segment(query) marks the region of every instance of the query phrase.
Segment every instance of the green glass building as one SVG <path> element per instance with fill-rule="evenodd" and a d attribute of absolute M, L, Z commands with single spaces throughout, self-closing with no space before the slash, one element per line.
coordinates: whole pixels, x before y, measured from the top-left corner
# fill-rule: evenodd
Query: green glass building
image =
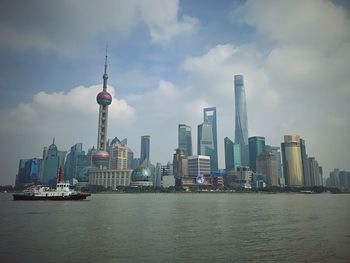
<path fill-rule="evenodd" d="M 232 170 L 236 170 L 238 168 L 237 167 L 241 166 L 241 159 L 240 144 L 236 143 L 234 143 L 227 137 L 226 136 L 224 140 L 225 156 L 225 168 L 227 172 Z"/>
<path fill-rule="evenodd" d="M 249 161 L 250 167 L 253 172 L 256 172 L 256 164 L 257 156 L 264 152 L 265 152 L 265 137 L 255 136 L 254 137 L 250 137 L 248 138 L 249 150 Z"/>

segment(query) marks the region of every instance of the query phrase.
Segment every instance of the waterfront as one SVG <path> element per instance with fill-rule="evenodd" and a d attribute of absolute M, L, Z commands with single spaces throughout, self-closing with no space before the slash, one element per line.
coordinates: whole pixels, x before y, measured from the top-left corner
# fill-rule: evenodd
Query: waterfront
<path fill-rule="evenodd" d="M 337 195 L 327 194 L 304 195 L 300 194 L 201 194 L 94 194 L 89 201 L 69 202 L 56 202 L 40 201 L 36 202 L 12 201 L 11 194 L 0 194 L 0 233 L 1 237 L 0 258 L 1 262 L 124 262 L 230 262 L 255 261 L 278 262 L 348 262 L 350 258 L 350 213 L 349 208 L 350 194 Z"/>

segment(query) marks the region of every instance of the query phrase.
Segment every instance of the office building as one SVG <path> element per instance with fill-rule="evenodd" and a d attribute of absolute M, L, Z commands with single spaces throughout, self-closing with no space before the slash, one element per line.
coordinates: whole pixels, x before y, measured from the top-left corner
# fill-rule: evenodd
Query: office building
<path fill-rule="evenodd" d="M 266 152 L 270 152 L 275 156 L 276 162 L 276 168 L 278 177 L 278 181 L 279 185 L 284 185 L 283 170 L 282 161 L 281 156 L 280 147 L 275 146 L 265 145 L 265 150 Z"/>
<path fill-rule="evenodd" d="M 255 136 L 254 137 L 250 137 L 248 138 L 249 152 L 249 157 L 250 169 L 254 172 L 256 172 L 256 165 L 257 155 L 258 157 L 261 153 L 265 152 L 265 137 Z"/>
<path fill-rule="evenodd" d="M 22 159 L 19 161 L 19 165 L 18 172 L 16 176 L 16 180 L 15 185 L 16 188 L 21 188 L 27 186 L 25 185 L 34 184 L 39 184 L 40 182 L 40 168 L 43 160 L 41 159 L 34 158 L 32 159 Z"/>
<path fill-rule="evenodd" d="M 283 166 L 283 172 L 285 180 L 287 186 L 298 187 L 304 186 L 304 180 L 302 164 L 301 156 L 300 139 L 299 135 L 284 135 L 284 141 L 281 145 L 282 152 Z"/>
<path fill-rule="evenodd" d="M 127 153 L 126 140 L 121 141 L 116 137 L 115 137 L 108 146 L 109 160 L 109 169 L 116 170 L 123 170 L 128 169 L 127 158 L 128 158 Z"/>
<path fill-rule="evenodd" d="M 184 124 L 179 124 L 178 127 L 178 148 L 179 148 L 183 149 L 186 156 L 192 156 L 192 144 L 191 127 Z"/>
<path fill-rule="evenodd" d="M 121 170 L 99 169 L 93 169 L 95 170 L 91 170 L 89 178 L 89 184 L 92 185 L 99 185 L 111 190 L 115 190 L 119 186 L 129 186 L 131 181 L 131 176 L 132 170 L 127 169 L 125 170 Z"/>
<path fill-rule="evenodd" d="M 205 120 L 203 124 L 198 125 L 198 135 L 197 140 L 198 138 L 197 151 L 198 155 L 208 156 L 211 158 L 209 159 L 214 158 L 215 153 L 214 144 L 213 140 L 212 127 L 208 120 Z M 216 171 L 215 168 L 215 161 L 211 162 L 211 170 Z"/>
<path fill-rule="evenodd" d="M 70 152 L 66 155 L 66 160 L 64 164 L 64 179 L 67 180 L 72 180 L 73 178 L 78 180 L 87 179 L 84 177 L 85 178 L 81 178 L 80 174 L 83 169 L 87 167 L 88 167 L 88 162 L 87 155 L 85 155 L 85 151 L 83 151 L 82 147 L 82 143 L 77 143 L 70 148 Z"/>
<path fill-rule="evenodd" d="M 41 182 L 45 185 L 55 186 L 57 181 L 57 174 L 60 160 L 57 147 L 55 144 L 55 140 L 53 138 L 53 142 L 49 147 L 47 153 L 47 155 L 44 161 L 45 164 L 43 178 L 43 182 Z"/>
<path fill-rule="evenodd" d="M 182 184 L 182 180 L 183 178 L 188 176 L 188 160 L 186 155 L 185 154 L 183 149 L 179 148 L 174 151 L 176 151 L 173 156 L 173 175 L 175 179 L 175 185 L 177 186 L 181 186 Z"/>
<path fill-rule="evenodd" d="M 277 186 L 278 184 L 278 177 L 277 172 L 276 157 L 270 152 L 264 152 L 260 154 L 259 154 L 256 159 L 256 173 L 266 175 L 266 181 L 267 185 L 272 186 Z"/>
<path fill-rule="evenodd" d="M 320 172 L 320 168 L 318 164 L 318 163 L 314 157 L 308 157 L 308 162 L 310 177 L 310 186 L 322 186 L 323 184 L 323 180 L 322 175 Z"/>
<path fill-rule="evenodd" d="M 234 75 L 234 82 L 235 104 L 235 143 L 238 143 L 240 145 L 241 157 L 241 162 L 243 166 L 249 166 L 249 161 L 248 138 L 248 125 L 247 110 L 245 90 L 244 84 L 243 75 Z"/>
<path fill-rule="evenodd" d="M 146 135 L 145 136 L 141 136 L 141 143 L 140 160 L 140 164 L 142 165 L 145 160 L 150 160 L 150 136 Z"/>
<path fill-rule="evenodd" d="M 235 170 L 238 168 L 237 167 L 241 166 L 240 151 L 239 145 L 238 143 L 234 143 L 227 137 L 226 136 L 224 140 L 225 160 L 225 169 L 227 172 L 231 170 Z"/>
<path fill-rule="evenodd" d="M 191 177 L 197 177 L 198 175 L 202 175 L 206 177 L 212 176 L 211 175 L 211 166 L 210 157 L 208 156 L 204 156 L 198 155 L 196 156 L 189 156 L 188 159 L 188 176 Z"/>
<path fill-rule="evenodd" d="M 208 122 L 211 126 L 212 132 L 211 131 L 212 136 L 213 148 L 213 152 L 211 156 L 210 154 L 211 160 L 211 167 L 212 171 L 217 171 L 218 169 L 218 155 L 217 136 L 217 122 L 216 111 L 216 107 L 211 107 L 207 108 L 204 108 L 203 111 L 203 118 L 204 122 Z"/>
<path fill-rule="evenodd" d="M 304 180 L 304 186 L 311 186 L 313 185 L 311 180 L 311 176 L 309 167 L 308 156 L 306 152 L 305 140 L 301 139 L 300 140 L 301 157 L 303 170 Z"/>

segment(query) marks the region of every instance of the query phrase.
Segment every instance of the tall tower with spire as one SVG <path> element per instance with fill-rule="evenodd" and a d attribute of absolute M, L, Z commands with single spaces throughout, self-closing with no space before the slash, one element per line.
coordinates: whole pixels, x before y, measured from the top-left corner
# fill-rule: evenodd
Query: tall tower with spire
<path fill-rule="evenodd" d="M 99 112 L 98 131 L 97 146 L 97 150 L 94 154 L 92 158 L 93 158 L 93 162 L 96 167 L 101 168 L 107 167 L 109 162 L 109 155 L 106 149 L 107 130 L 108 118 L 108 107 L 112 101 L 112 97 L 107 91 L 107 82 L 108 78 L 107 69 L 107 51 L 106 53 L 104 70 L 103 79 L 103 90 L 97 95 L 96 99 L 99 106 Z"/>

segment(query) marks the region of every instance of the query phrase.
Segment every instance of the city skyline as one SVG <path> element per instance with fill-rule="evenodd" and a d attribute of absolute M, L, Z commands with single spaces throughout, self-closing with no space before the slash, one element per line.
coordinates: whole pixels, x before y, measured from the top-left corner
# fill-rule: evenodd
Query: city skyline
<path fill-rule="evenodd" d="M 298 134 L 306 141 L 308 156 L 315 156 L 324 169 L 325 177 L 335 168 L 348 170 L 350 108 L 347 104 L 350 97 L 348 84 L 350 80 L 346 70 L 350 60 L 349 5 L 344 1 L 273 2 L 245 1 L 204 1 L 201 6 L 192 1 L 149 2 L 150 9 L 141 4 L 113 3 L 103 7 L 96 2 L 86 7 L 88 12 L 77 17 L 75 7 L 65 3 L 50 4 L 28 1 L 24 6 L 15 2 L 0 6 L 0 31 L 4 37 L 0 41 L 1 70 L 0 77 L 1 103 L 0 112 L 0 145 L 8 153 L 1 158 L 0 184 L 13 184 L 18 166 L 18 160 L 41 156 L 42 147 L 50 144 L 52 137 L 56 137 L 56 144 L 59 150 L 67 150 L 76 143 L 83 142 L 86 151 L 96 144 L 96 123 L 98 119 L 96 96 L 101 89 L 101 66 L 103 62 L 105 43 L 109 43 L 109 68 L 110 84 L 108 88 L 113 100 L 109 110 L 108 138 L 128 138 L 128 146 L 139 156 L 139 137 L 148 133 L 152 138 L 150 155 L 153 162 L 166 163 L 171 160 L 177 144 L 177 127 L 179 123 L 184 123 L 193 128 L 192 142 L 197 142 L 195 127 L 202 122 L 202 108 L 217 107 L 218 149 L 219 168 L 224 168 L 224 137 L 232 138 L 234 131 L 234 110 L 233 75 L 243 74 L 246 88 L 249 136 L 264 136 L 268 145 L 279 146 L 285 134 Z M 97 21 L 92 14 L 97 10 L 109 15 Z M 53 18 L 57 23 L 46 23 L 44 13 Z M 303 26 L 295 25 L 293 17 L 299 16 Z M 270 19 L 282 22 L 283 26 L 277 27 Z M 323 21 L 334 21 L 331 25 Z M 124 14 L 122 10 L 131 10 Z M 32 12 L 25 12 L 27 7 Z M 273 12 L 268 10 L 273 6 Z"/>

